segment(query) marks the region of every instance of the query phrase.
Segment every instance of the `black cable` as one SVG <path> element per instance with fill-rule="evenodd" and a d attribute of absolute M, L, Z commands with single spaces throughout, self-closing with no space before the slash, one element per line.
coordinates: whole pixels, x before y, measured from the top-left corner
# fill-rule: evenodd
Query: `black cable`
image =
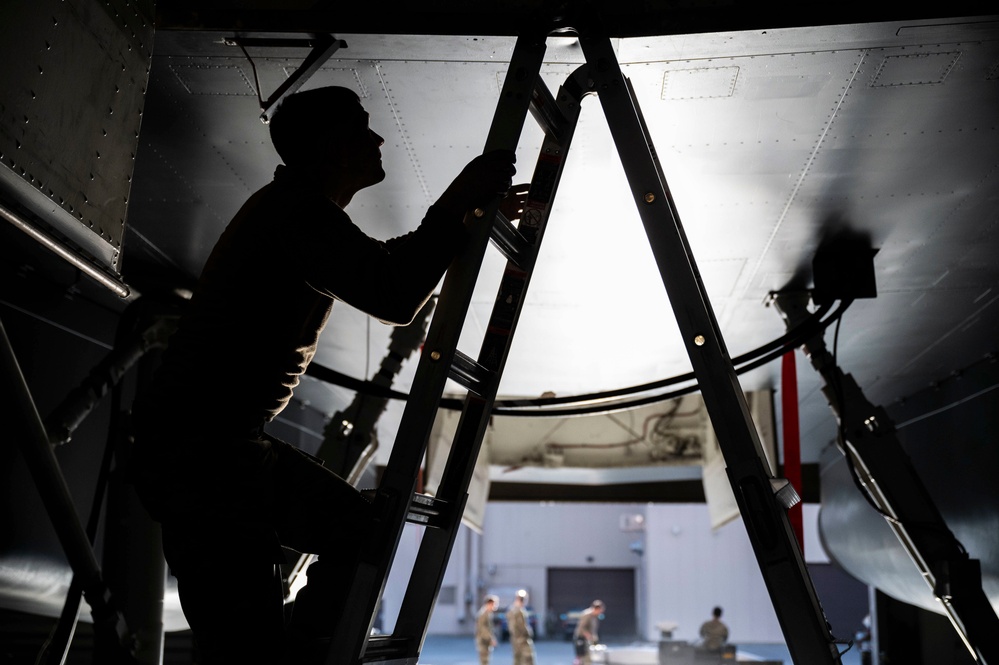
<path fill-rule="evenodd" d="M 239 47 L 248 61 L 251 67 L 253 73 L 255 89 L 258 99 L 259 105 L 262 110 L 266 108 L 266 104 L 262 97 L 260 89 L 259 81 L 256 67 L 254 62 L 245 48 L 242 43 L 242 41 L 236 41 Z"/>
<path fill-rule="evenodd" d="M 807 324 L 815 321 L 811 319 L 794 330 L 799 332 L 792 337 L 787 335 L 737 358 L 733 364 L 740 364 L 735 369 L 736 374 L 742 374 L 767 364 L 780 357 L 789 350 L 798 347 L 804 340 L 831 323 L 833 316 L 828 321 L 820 323 L 816 332 Z M 700 388 L 696 382 L 688 386 L 671 392 L 658 394 L 625 402 L 616 402 L 610 405 L 596 405 L 571 409 L 553 409 L 540 412 L 533 412 L 495 408 L 492 413 L 499 415 L 534 416 L 538 417 L 553 416 L 585 415 L 606 411 L 623 410 L 667 400 L 693 393 Z M 659 385 L 668 385 L 696 379 L 696 375 L 691 372 L 686 374 L 649 384 L 613 392 L 645 392 L 646 386 Z M 576 396 L 576 401 L 589 401 L 602 394 L 596 393 L 589 395 Z M 837 319 L 845 309 L 844 305 L 833 314 Z M 770 352 L 758 357 L 760 350 L 774 348 Z M 778 347 L 779 340 L 787 340 Z"/>
<path fill-rule="evenodd" d="M 492 411 L 497 415 L 538 416 L 554 416 L 575 415 L 625 409 L 666 400 L 695 392 L 700 388 L 698 383 L 674 391 L 626 402 L 618 402 L 605 406 L 582 407 L 577 409 L 555 409 L 542 412 L 504 409 L 503 404 L 525 404 L 540 405 L 564 402 L 577 402 L 604 400 L 614 396 L 632 394 L 687 381 L 696 381 L 696 376 L 693 371 L 686 374 L 655 382 L 618 390 L 561 398 L 544 398 L 532 400 L 513 400 L 497 401 L 498 407 Z M 784 335 L 732 360 L 736 374 L 742 374 L 764 365 L 781 356 L 789 350 L 800 346 L 809 338 L 819 333 L 841 316 L 850 303 L 844 301 L 825 322 L 820 319 L 830 310 L 830 305 L 824 305 L 806 320 Z"/>
<path fill-rule="evenodd" d="M 848 652 L 853 648 L 855 644 L 855 640 L 851 639 L 845 642 L 847 646 L 844 650 L 838 652 L 838 657 L 840 658 Z M 842 643 L 844 642 L 839 642 Z"/>
<path fill-rule="evenodd" d="M 697 379 L 695 372 L 689 372 L 682 375 L 625 388 L 587 394 L 548 398 L 518 399 L 497 400 L 493 413 L 505 415 L 520 415 L 503 407 L 533 407 L 606 400 L 622 396 L 645 392 Z M 813 336 L 831 322 L 821 323 L 821 319 L 832 306 L 827 304 L 822 306 L 805 321 L 792 330 L 766 344 L 733 359 L 734 367 L 753 360 L 776 349 L 786 350 L 790 343 Z M 747 371 L 760 365 L 754 365 L 741 371 Z M 843 311 L 837 311 L 834 316 L 840 316 Z M 686 394 L 691 391 L 685 391 L 679 394 Z M 534 413 L 524 415 L 540 415 Z"/>
<path fill-rule="evenodd" d="M 554 409 L 540 410 L 539 407 L 587 402 L 604 402 L 619 397 L 641 393 L 689 381 L 696 381 L 695 372 L 689 372 L 682 375 L 621 389 L 561 397 L 496 400 L 491 414 L 530 417 L 546 417 L 592 414 L 604 411 L 617 411 L 666 400 L 695 392 L 700 388 L 697 383 L 677 390 L 624 402 L 609 404 L 599 404 L 573 409 Z M 832 307 L 828 304 L 822 305 L 806 320 L 783 335 L 732 360 L 736 373 L 741 374 L 766 364 L 792 349 L 802 345 L 809 338 L 822 332 L 832 323 L 839 320 L 852 301 L 842 301 L 827 319 L 822 320 Z M 361 392 L 391 399 L 408 400 L 409 394 L 369 383 L 312 362 L 305 373 L 317 379 Z M 440 407 L 456 410 L 462 408 L 463 400 L 454 398 L 442 398 Z"/>
<path fill-rule="evenodd" d="M 833 372 L 831 384 L 839 409 L 839 420 L 837 430 L 837 444 L 846 460 L 848 470 L 855 486 L 871 507 L 884 518 L 890 522 L 901 525 L 899 521 L 884 511 L 875 501 L 870 491 L 861 479 L 851 452 L 847 447 L 846 406 L 840 376 L 838 357 L 838 344 L 841 320 L 837 320 L 834 331 L 832 355 L 833 368 L 837 371 Z"/>

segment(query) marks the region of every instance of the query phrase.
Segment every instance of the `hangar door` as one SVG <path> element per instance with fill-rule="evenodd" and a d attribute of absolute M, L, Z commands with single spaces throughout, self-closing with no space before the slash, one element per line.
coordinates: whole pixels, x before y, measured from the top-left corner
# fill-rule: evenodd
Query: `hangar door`
<path fill-rule="evenodd" d="M 632 638 L 637 635 L 635 573 L 634 568 L 549 568 L 547 572 L 547 594 L 549 606 L 556 616 L 570 610 L 579 610 L 588 607 L 594 599 L 602 600 L 606 607 L 604 618 L 600 623 L 599 633 L 602 642 L 609 638 Z"/>

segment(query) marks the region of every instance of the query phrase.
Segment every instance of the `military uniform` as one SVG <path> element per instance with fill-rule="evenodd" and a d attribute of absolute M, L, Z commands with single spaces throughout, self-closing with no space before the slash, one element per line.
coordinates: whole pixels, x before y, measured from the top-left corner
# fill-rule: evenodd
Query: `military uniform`
<path fill-rule="evenodd" d="M 475 638 L 480 660 L 480 665 L 488 665 L 490 660 L 492 650 L 495 645 L 495 638 L 493 628 L 493 613 L 489 608 L 487 602 L 479 611 L 477 616 Z"/>
<path fill-rule="evenodd" d="M 514 660 L 514 665 L 535 665 L 535 656 L 531 628 L 527 620 L 526 610 L 521 605 L 513 604 L 507 612 L 507 619 Z"/>
<path fill-rule="evenodd" d="M 600 612 L 597 608 L 591 607 L 582 613 L 574 631 L 574 640 L 577 650 L 578 662 L 582 665 L 590 665 L 591 659 L 589 647 L 598 642 L 598 634 L 599 616 Z"/>
<path fill-rule="evenodd" d="M 720 652 L 723 645 L 728 641 L 728 627 L 716 617 L 703 623 L 700 629 L 700 634 L 703 639 L 703 648 L 706 650 Z"/>

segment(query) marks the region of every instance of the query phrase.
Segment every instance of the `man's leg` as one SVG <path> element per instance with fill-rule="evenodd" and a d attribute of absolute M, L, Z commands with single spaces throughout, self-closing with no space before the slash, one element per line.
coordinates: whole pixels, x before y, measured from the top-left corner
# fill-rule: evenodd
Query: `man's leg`
<path fill-rule="evenodd" d="M 324 647 L 322 642 L 331 637 L 342 614 L 362 544 L 372 522 L 371 504 L 351 485 L 325 468 L 317 461 L 285 443 L 274 440 L 272 445 L 278 456 L 273 467 L 273 482 L 276 530 L 282 544 L 301 552 L 318 555 L 318 560 L 312 563 L 306 572 L 307 584 L 297 595 L 289 629 L 290 649 L 293 656 L 302 657 Z"/>
<path fill-rule="evenodd" d="M 530 648 L 528 644 L 522 641 L 518 640 L 514 647 L 514 665 L 531 665 L 531 659 L 529 658 Z"/>
<path fill-rule="evenodd" d="M 238 663 L 280 664 L 284 642 L 283 587 L 276 564 L 281 558 L 280 543 L 272 525 L 272 496 L 269 467 L 273 464 L 268 442 L 238 435 L 243 428 L 234 428 L 235 434 L 217 428 L 212 431 L 187 430 L 168 412 L 155 408 L 143 417 L 137 412 L 135 454 L 128 467 L 136 488 L 150 513 L 162 526 L 164 555 L 177 580 L 181 603 L 201 656 L 198 662 L 207 665 Z"/>
<path fill-rule="evenodd" d="M 221 535 L 220 531 L 231 532 L 228 528 L 217 529 L 212 533 L 212 525 L 169 524 L 164 524 L 164 550 L 173 573 L 177 579 L 182 608 L 192 630 L 201 665 L 257 663 L 265 665 L 281 663 L 284 645 L 283 586 L 278 567 L 273 563 L 269 547 L 246 549 L 247 542 L 256 539 L 238 535 L 234 538 Z"/>
<path fill-rule="evenodd" d="M 343 557 L 345 550 L 356 550 L 371 524 L 372 518 L 371 504 L 350 484 L 324 467 L 321 463 L 284 442 L 271 440 L 277 458 L 272 469 L 276 530 L 283 544 L 298 551 L 332 558 Z"/>

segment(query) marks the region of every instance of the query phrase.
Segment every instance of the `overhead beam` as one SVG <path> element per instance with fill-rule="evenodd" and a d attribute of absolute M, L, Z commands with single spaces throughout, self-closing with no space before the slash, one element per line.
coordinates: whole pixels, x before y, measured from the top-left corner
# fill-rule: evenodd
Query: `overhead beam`
<path fill-rule="evenodd" d="M 225 40 L 226 45 L 240 46 L 254 70 L 254 81 L 261 107 L 261 119 L 265 124 L 270 122 L 279 104 L 287 97 L 299 90 L 308 80 L 337 51 L 347 43 L 328 34 L 317 34 L 310 39 L 302 40 L 254 38 L 235 36 Z M 250 55 L 245 48 L 249 46 L 258 46 L 274 48 L 288 47 L 296 48 L 304 45 L 310 47 L 311 51 L 299 67 L 281 83 L 279 87 L 265 100 L 263 100 L 255 65 Z"/>
<path fill-rule="evenodd" d="M 702 479 L 596 484 L 586 484 L 492 481 L 489 486 L 489 501 L 529 502 L 548 501 L 614 503 L 705 503 L 705 497 Z M 803 503 L 819 503 L 821 478 L 818 463 L 802 464 L 803 485 L 802 498 Z"/>
<path fill-rule="evenodd" d="M 377 3 L 366 4 L 321 2 L 307 9 L 294 9 L 294 4 L 277 0 L 263 0 L 252 3 L 254 9 L 244 9 L 247 3 L 236 0 L 218 0 L 209 4 L 198 0 L 161 0 L 156 3 L 156 29 L 179 30 L 229 30 L 293 32 L 325 32 L 341 34 L 392 34 L 517 36 L 526 29 L 545 23 L 560 26 L 577 25 L 580 11 L 598 12 L 601 28 L 612 38 L 772 29 L 875 22 L 930 20 L 944 17 L 985 16 L 996 12 L 987 10 L 987 3 L 976 3 L 963 0 L 942 6 L 931 4 L 880 5 L 844 3 L 824 5 L 820 13 L 806 3 L 776 3 L 699 0 L 675 3 L 652 0 L 622 0 L 581 11 L 578 4 L 537 0 L 480 2 L 472 3 L 460 0 L 441 0 L 415 5 L 395 5 L 389 10 Z"/>

